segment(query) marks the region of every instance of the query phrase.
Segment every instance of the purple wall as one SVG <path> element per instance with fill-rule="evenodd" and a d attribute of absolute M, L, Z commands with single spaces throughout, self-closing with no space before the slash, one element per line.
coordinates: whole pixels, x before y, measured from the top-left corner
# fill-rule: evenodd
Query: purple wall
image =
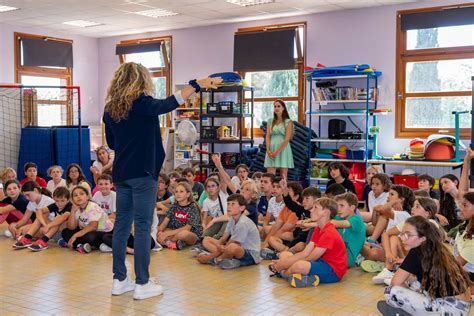
<path fill-rule="evenodd" d="M 182 83 L 194 78 L 217 72 L 233 70 L 233 34 L 240 27 L 278 23 L 306 21 L 308 26 L 307 33 L 307 65 L 314 65 L 319 62 L 329 66 L 334 65 L 361 63 L 368 63 L 384 73 L 380 81 L 381 106 L 395 109 L 395 62 L 396 10 L 460 3 L 457 1 L 444 1 L 423 1 L 401 5 L 330 12 L 311 15 L 243 23 L 226 24 L 169 31 L 99 39 L 99 46 L 99 94 L 102 101 L 105 97 L 107 86 L 115 68 L 119 65 L 118 59 L 114 54 L 115 45 L 121 40 L 164 35 L 171 35 L 173 39 L 173 84 Z M 395 116 L 393 111 L 389 116 L 379 120 L 384 141 L 380 143 L 380 153 L 387 155 L 402 151 L 408 144 L 408 139 L 395 139 Z"/>
<path fill-rule="evenodd" d="M 36 34 L 69 39 L 73 40 L 73 55 L 74 61 L 73 84 L 81 87 L 82 107 L 83 111 L 82 118 L 84 124 L 97 124 L 101 112 L 103 107 L 99 101 L 99 66 L 98 62 L 99 52 L 98 48 L 99 40 L 95 38 L 91 38 L 82 36 L 75 36 L 58 32 L 50 31 L 43 29 L 23 27 L 0 23 L 0 58 L 1 62 L 0 73 L 0 82 L 5 84 L 10 83 L 14 83 L 14 32 L 19 32 L 31 34 Z"/>

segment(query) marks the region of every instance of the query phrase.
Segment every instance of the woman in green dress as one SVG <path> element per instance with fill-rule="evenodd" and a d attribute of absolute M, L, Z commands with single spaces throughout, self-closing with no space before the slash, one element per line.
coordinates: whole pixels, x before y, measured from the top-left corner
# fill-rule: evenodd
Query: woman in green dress
<path fill-rule="evenodd" d="M 294 161 L 291 147 L 289 143 L 293 134 L 293 123 L 289 117 L 289 114 L 287 110 L 286 105 L 283 100 L 277 99 L 274 103 L 274 113 L 273 118 L 268 120 L 266 134 L 266 155 L 264 165 L 269 173 L 275 174 L 277 169 L 280 169 L 280 177 L 287 179 L 288 172 L 288 168 L 294 168 Z"/>

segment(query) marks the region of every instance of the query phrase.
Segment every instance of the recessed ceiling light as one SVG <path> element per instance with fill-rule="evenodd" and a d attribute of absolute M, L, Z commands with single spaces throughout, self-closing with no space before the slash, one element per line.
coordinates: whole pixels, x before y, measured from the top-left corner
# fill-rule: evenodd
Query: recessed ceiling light
<path fill-rule="evenodd" d="M 266 4 L 273 3 L 276 1 L 274 0 L 225 0 L 229 3 L 237 5 L 246 7 L 248 6 L 252 6 Z"/>
<path fill-rule="evenodd" d="M 0 5 L 0 12 L 7 12 L 12 11 L 19 10 L 19 8 L 8 6 Z"/>
<path fill-rule="evenodd" d="M 63 22 L 62 24 L 74 26 L 86 28 L 86 27 L 90 27 L 102 25 L 104 24 L 90 21 L 82 20 L 73 20 L 75 21 L 71 21 Z"/>
<path fill-rule="evenodd" d="M 163 9 L 152 9 L 150 10 L 149 10 L 134 12 L 134 14 L 141 15 L 154 18 L 170 16 L 178 15 L 178 13 L 177 13 Z"/>

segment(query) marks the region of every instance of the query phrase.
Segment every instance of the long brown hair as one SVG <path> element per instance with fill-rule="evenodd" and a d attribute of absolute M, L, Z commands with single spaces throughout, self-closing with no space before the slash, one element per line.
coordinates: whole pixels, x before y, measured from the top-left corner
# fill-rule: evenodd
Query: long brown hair
<path fill-rule="evenodd" d="M 279 99 L 278 99 L 273 102 L 275 103 L 280 103 L 280 104 L 284 109 L 283 113 L 282 114 L 282 122 L 284 122 L 287 120 L 285 119 L 290 119 L 286 104 L 285 103 L 283 100 Z M 271 129 L 272 130 L 278 119 L 278 118 L 275 112 L 274 111 L 273 118 Z"/>
<path fill-rule="evenodd" d="M 132 106 L 133 102 L 142 94 L 149 96 L 154 96 L 154 85 L 149 71 L 143 65 L 132 62 L 121 64 L 120 66 L 116 71 L 113 78 L 110 83 L 106 99 L 105 112 L 109 113 L 112 119 L 117 122 L 127 118 Z"/>
<path fill-rule="evenodd" d="M 474 234 L 474 216 L 468 220 L 466 219 L 467 225 L 466 223 L 464 228 L 465 230 L 466 232 L 464 236 L 464 239 L 468 239 L 471 240 Z M 464 194 L 463 198 L 471 204 L 474 205 L 474 192 L 469 192 L 465 194 Z M 463 228 L 460 228 L 460 234 L 463 229 Z"/>
<path fill-rule="evenodd" d="M 423 272 L 421 283 L 422 289 L 426 289 L 427 283 L 429 279 L 429 287 L 427 291 L 432 298 L 436 298 L 437 292 L 443 297 L 448 296 L 446 283 L 449 282 L 450 287 L 453 289 L 454 295 L 459 295 L 468 291 L 470 286 L 470 281 L 467 273 L 456 260 L 448 248 L 443 244 L 440 232 L 435 226 L 426 219 L 420 216 L 414 216 L 407 219 L 405 223 L 414 227 L 419 237 L 425 237 L 425 241 L 420 244 L 419 248 L 421 252 L 421 263 Z"/>

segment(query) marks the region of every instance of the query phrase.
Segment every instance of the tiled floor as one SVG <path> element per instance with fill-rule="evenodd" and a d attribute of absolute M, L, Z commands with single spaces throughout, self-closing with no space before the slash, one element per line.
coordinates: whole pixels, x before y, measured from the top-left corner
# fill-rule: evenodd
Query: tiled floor
<path fill-rule="evenodd" d="M 334 285 L 323 285 L 316 288 L 294 289 L 282 280 L 269 278 L 268 262 L 264 262 L 258 266 L 248 267 L 232 271 L 223 271 L 216 267 L 200 265 L 195 261 L 190 250 L 178 251 L 164 250 L 158 253 L 152 253 L 151 264 L 151 272 L 164 287 L 165 291 L 163 296 L 141 301 L 133 301 L 131 293 L 118 297 L 110 297 L 112 275 L 111 271 L 112 255 L 95 252 L 87 255 L 83 255 L 52 245 L 50 249 L 39 253 L 33 253 L 27 249 L 15 251 L 11 249 L 12 241 L 0 236 L 0 315 L 46 315 L 50 314 L 63 315 L 108 315 L 148 315 L 152 314 L 169 315 L 177 314 L 186 315 L 236 315 L 275 314 L 286 315 L 290 314 L 345 315 L 379 315 L 376 309 L 376 302 L 382 298 L 383 287 L 370 284 L 372 275 L 367 274 L 356 268 L 350 270 L 341 283 Z M 128 261 L 133 265 L 133 257 L 129 256 Z M 5 226 L 0 226 L 1 233 Z"/>

